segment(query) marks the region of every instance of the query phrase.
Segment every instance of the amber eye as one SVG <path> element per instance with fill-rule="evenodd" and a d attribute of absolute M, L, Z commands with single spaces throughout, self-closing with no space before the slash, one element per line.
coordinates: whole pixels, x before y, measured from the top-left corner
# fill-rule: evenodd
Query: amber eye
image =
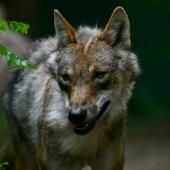
<path fill-rule="evenodd" d="M 98 79 L 103 79 L 105 76 L 107 72 L 99 71 L 95 72 L 95 73 L 94 77 Z"/>
<path fill-rule="evenodd" d="M 68 82 L 70 81 L 70 78 L 68 74 L 62 74 L 61 77 L 63 81 Z"/>

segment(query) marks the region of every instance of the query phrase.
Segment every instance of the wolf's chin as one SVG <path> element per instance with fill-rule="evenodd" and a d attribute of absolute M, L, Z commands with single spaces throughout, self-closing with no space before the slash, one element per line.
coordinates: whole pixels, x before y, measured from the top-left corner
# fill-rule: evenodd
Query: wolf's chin
<path fill-rule="evenodd" d="M 106 101 L 101 108 L 98 114 L 91 122 L 87 122 L 83 124 L 75 126 L 74 128 L 74 132 L 79 135 L 84 135 L 89 133 L 95 126 L 97 120 L 107 111 L 110 104 L 110 101 Z"/>

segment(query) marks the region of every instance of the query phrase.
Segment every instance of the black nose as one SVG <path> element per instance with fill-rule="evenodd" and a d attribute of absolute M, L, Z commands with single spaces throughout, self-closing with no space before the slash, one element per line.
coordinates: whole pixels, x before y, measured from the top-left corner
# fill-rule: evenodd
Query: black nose
<path fill-rule="evenodd" d="M 72 123 L 78 125 L 76 124 L 80 124 L 85 120 L 87 112 L 86 110 L 79 108 L 74 108 L 70 110 L 68 116 L 69 119 Z"/>

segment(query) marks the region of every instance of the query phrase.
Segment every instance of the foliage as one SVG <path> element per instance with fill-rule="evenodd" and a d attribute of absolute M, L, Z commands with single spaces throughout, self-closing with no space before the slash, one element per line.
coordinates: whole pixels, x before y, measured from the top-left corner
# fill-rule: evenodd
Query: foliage
<path fill-rule="evenodd" d="M 28 32 L 28 30 L 30 26 L 27 24 L 21 22 L 13 21 L 8 21 L 1 19 L 0 22 L 0 31 L 6 31 L 9 27 L 12 31 L 17 32 L 19 32 L 25 34 L 29 33 Z"/>
<path fill-rule="evenodd" d="M 0 43 L 0 55 L 2 55 L 6 60 L 8 64 L 8 65 L 13 66 L 14 66 L 19 69 L 24 69 L 26 67 L 31 68 L 35 68 L 35 64 L 34 66 L 29 60 L 23 60 L 22 56 L 14 54 L 14 53 L 8 50 L 2 45 Z"/>
<path fill-rule="evenodd" d="M 6 60 L 8 64 L 8 65 L 13 66 L 14 66 L 19 69 L 24 69 L 25 67 L 30 68 L 35 68 L 35 64 L 34 66 L 29 60 L 23 60 L 22 56 L 14 54 L 14 53 L 9 50 L 4 46 L 1 43 L 0 46 L 0 55 L 4 57 Z M 9 28 L 13 31 L 18 32 L 25 34 L 27 34 L 28 33 L 29 25 L 21 22 L 12 21 L 8 21 L 1 19 L 0 22 L 0 31 L 7 31 L 8 27 Z"/>
<path fill-rule="evenodd" d="M 4 167 L 8 166 L 8 162 L 0 162 L 0 170 L 6 170 L 6 168 Z"/>

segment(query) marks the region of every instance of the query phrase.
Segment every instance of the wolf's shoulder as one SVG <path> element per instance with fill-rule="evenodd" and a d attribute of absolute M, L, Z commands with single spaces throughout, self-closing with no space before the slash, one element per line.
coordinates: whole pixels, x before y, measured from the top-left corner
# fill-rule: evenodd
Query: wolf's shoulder
<path fill-rule="evenodd" d="M 28 49 L 27 57 L 32 63 L 37 64 L 37 65 L 41 63 L 46 62 L 46 59 L 47 61 L 49 55 L 55 51 L 59 50 L 58 49 L 58 37 L 56 36 L 52 36 L 50 37 L 37 40 L 34 42 L 32 44 L 29 50 Z"/>

